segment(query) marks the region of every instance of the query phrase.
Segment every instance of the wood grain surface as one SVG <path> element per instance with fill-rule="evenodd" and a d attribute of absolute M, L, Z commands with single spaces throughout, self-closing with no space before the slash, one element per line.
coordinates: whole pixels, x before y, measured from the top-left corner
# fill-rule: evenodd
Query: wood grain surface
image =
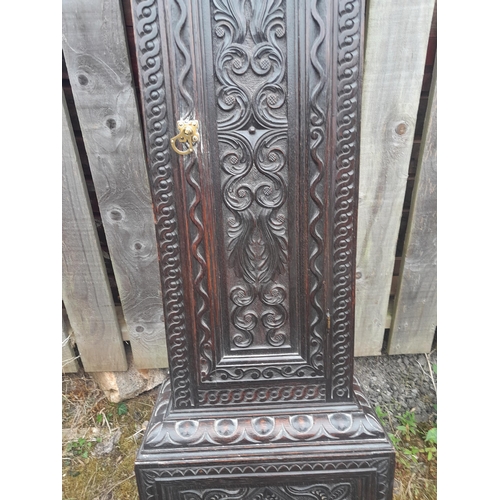
<path fill-rule="evenodd" d="M 67 320 L 66 314 L 63 314 L 62 319 L 62 373 L 74 373 L 78 372 L 79 368 L 76 359 L 76 355 L 70 341 L 70 336 L 71 334 L 69 324 Z"/>
<path fill-rule="evenodd" d="M 436 78 L 437 66 L 435 65 L 434 74 L 422 139 L 408 226 L 403 254 L 402 269 L 399 285 L 396 295 L 395 310 L 390 332 L 388 348 L 388 354 L 401 354 L 424 353 L 431 350 L 437 322 L 437 146 L 437 85 Z"/>
<path fill-rule="evenodd" d="M 138 368 L 163 368 L 168 366 L 157 250 L 151 196 L 148 182 L 144 149 L 135 93 L 132 78 L 120 0 L 68 0 L 63 3 L 63 49 L 73 94 L 101 214 L 106 237 L 135 363 Z"/>
<path fill-rule="evenodd" d="M 430 29 L 435 0 L 420 0 L 413 2 L 403 2 L 380 0 L 372 0 L 369 5 L 362 104 L 358 234 L 357 247 L 356 316 L 355 356 L 377 355 L 381 353 L 398 237 L 420 95 Z"/>
<path fill-rule="evenodd" d="M 73 329 L 84 369 L 88 372 L 101 371 L 127 371 L 127 365 L 124 348 L 108 281 L 93 219 L 92 213 L 74 137 L 70 124 L 66 103 L 63 96 L 62 129 L 62 190 L 63 194 L 62 205 L 62 235 L 63 299 L 70 323 Z"/>

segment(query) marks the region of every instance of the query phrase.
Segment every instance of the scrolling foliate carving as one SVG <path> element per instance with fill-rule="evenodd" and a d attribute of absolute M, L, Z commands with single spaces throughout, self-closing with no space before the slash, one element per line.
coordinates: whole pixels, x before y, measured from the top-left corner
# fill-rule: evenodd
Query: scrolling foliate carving
<path fill-rule="evenodd" d="M 303 307 L 308 310 L 309 325 L 304 324 L 306 343 L 303 353 L 304 363 L 272 365 L 264 369 L 257 366 L 230 367 L 218 365 L 205 380 L 229 381 L 313 377 L 324 375 L 325 295 L 324 283 L 325 223 L 325 150 L 327 94 L 326 43 L 325 1 L 311 1 L 305 22 L 311 38 L 300 42 L 300 49 L 286 46 L 285 15 L 294 15 L 292 6 L 286 14 L 284 1 L 259 2 L 227 0 L 213 3 L 212 12 L 214 67 L 216 81 L 219 158 L 224 218 L 227 222 L 224 234 L 228 265 L 230 338 L 229 354 L 258 347 L 273 348 L 290 348 L 292 335 L 301 335 L 290 324 L 290 265 L 294 265 L 289 248 L 289 229 L 298 222 L 289 220 L 290 210 L 288 204 L 290 174 L 288 170 L 289 136 L 287 108 L 293 100 L 298 107 L 301 99 L 309 121 L 309 140 L 303 145 L 308 155 L 308 221 L 303 230 L 308 232 L 309 246 L 308 305 Z M 307 81 L 309 86 L 302 97 L 291 94 L 284 100 L 280 96 L 287 93 L 287 56 L 299 59 L 296 50 L 303 52 L 307 66 L 311 71 Z M 259 61 L 266 69 L 257 70 L 256 55 L 262 55 Z"/>
<path fill-rule="evenodd" d="M 173 179 L 172 166 L 168 144 L 171 134 L 166 117 L 167 112 L 165 81 L 163 68 L 157 0 L 136 0 L 134 11 L 143 102 L 147 133 L 147 146 L 152 189 L 157 218 L 156 228 L 162 272 L 165 317 L 170 355 L 170 372 L 175 388 L 175 398 L 180 406 L 189 407 L 194 403 L 188 366 L 188 349 L 183 286 L 181 270 L 178 224 L 173 194 Z"/>
<path fill-rule="evenodd" d="M 291 344 L 287 334 L 288 306 L 285 280 L 279 276 L 286 274 L 288 256 L 286 194 L 287 143 L 288 139 L 285 97 L 285 39 L 284 9 L 282 0 L 213 0 L 214 60 L 217 88 L 217 105 L 220 158 L 220 166 L 223 174 L 222 187 L 227 221 L 226 244 L 228 255 L 228 266 L 232 271 L 232 286 L 229 293 L 232 304 L 231 317 L 231 348 L 279 347 Z"/>
<path fill-rule="evenodd" d="M 354 497 L 351 496 L 352 487 L 349 482 L 343 482 L 339 484 L 327 484 L 321 483 L 310 486 L 296 486 L 288 485 L 278 486 L 248 487 L 217 489 L 193 490 L 184 490 L 179 493 L 181 500 L 312 500 L 350 500 Z"/>
<path fill-rule="evenodd" d="M 285 33 L 284 6 L 282 0 L 213 0 L 214 60 L 216 76 L 219 84 L 217 91 L 218 117 L 218 131 L 228 131 L 244 128 L 250 121 L 260 129 L 279 128 L 287 125 L 285 98 L 287 92 L 284 87 L 285 63 Z"/>
<path fill-rule="evenodd" d="M 227 234 L 228 265 L 233 271 L 237 283 L 230 289 L 230 298 L 234 305 L 231 315 L 233 327 L 237 330 L 232 339 L 235 347 L 244 348 L 254 344 L 255 329 L 265 330 L 265 336 L 258 343 L 278 348 L 286 342 L 285 326 L 288 320 L 286 284 L 278 276 L 284 274 L 287 264 L 286 212 L 285 201 L 285 180 L 280 172 L 285 166 L 287 134 L 283 131 L 270 131 L 261 136 L 253 148 L 247 140 L 235 133 L 221 134 L 219 138 L 221 146 L 221 167 L 226 176 L 223 186 L 223 198 L 229 214 Z"/>

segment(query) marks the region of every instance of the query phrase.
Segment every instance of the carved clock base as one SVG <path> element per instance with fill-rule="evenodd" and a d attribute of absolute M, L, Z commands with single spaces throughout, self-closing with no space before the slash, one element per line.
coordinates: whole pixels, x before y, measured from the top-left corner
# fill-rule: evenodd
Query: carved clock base
<path fill-rule="evenodd" d="M 280 500 L 303 499 L 332 500 L 390 500 L 392 496 L 395 457 L 393 447 L 356 381 L 354 385 L 355 404 L 337 404 L 283 408 L 283 403 L 279 406 L 254 409 L 248 407 L 220 410 L 191 410 L 185 413 L 170 413 L 170 385 L 168 381 L 162 387 L 150 422 L 136 460 L 136 476 L 141 500 Z"/>

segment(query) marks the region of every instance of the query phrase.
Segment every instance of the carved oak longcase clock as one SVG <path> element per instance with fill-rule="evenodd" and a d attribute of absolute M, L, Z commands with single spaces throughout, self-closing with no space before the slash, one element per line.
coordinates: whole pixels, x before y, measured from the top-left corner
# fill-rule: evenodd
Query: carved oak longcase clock
<path fill-rule="evenodd" d="M 141 499 L 209 500 L 322 499 L 380 500 L 391 498 L 394 458 L 391 444 L 353 377 L 354 287 L 361 60 L 363 41 L 363 3 L 359 0 L 133 0 L 135 30 L 150 178 L 155 210 L 171 380 L 162 388 L 135 464 Z"/>

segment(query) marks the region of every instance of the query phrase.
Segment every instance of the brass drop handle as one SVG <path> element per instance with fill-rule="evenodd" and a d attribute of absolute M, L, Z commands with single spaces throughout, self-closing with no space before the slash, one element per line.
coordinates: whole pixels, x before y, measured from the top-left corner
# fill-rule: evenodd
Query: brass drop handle
<path fill-rule="evenodd" d="M 177 127 L 179 134 L 174 137 L 170 140 L 171 145 L 175 152 L 176 152 L 180 155 L 186 155 L 193 152 L 193 144 L 199 140 L 198 130 L 199 122 L 196 120 L 178 120 L 177 123 Z M 177 139 L 181 143 L 188 143 L 188 149 L 181 150 L 176 147 L 176 143 Z"/>

